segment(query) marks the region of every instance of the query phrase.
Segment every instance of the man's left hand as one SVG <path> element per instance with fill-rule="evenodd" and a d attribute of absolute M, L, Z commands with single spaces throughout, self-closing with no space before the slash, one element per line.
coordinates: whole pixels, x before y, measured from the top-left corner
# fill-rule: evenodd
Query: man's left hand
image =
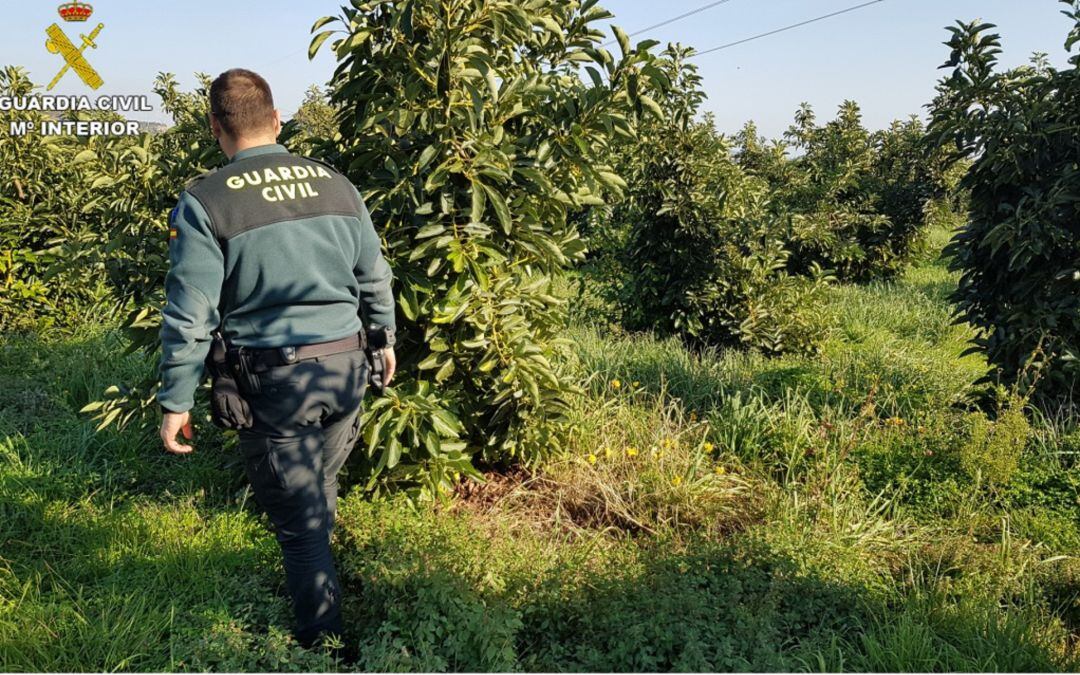
<path fill-rule="evenodd" d="M 190 441 L 193 437 L 193 432 L 190 412 L 177 413 L 165 412 L 163 418 L 160 431 L 161 437 L 166 451 L 175 454 L 190 454 L 195 449 L 190 445 L 181 444 L 177 440 L 177 434 L 182 433 L 184 438 Z"/>

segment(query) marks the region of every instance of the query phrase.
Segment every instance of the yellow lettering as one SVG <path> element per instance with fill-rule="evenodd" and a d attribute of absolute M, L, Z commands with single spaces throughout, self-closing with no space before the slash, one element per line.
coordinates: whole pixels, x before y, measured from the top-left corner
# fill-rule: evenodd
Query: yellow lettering
<path fill-rule="evenodd" d="M 272 182 L 279 182 L 282 180 L 272 168 L 268 168 L 264 170 L 264 174 L 265 182 L 268 184 Z"/>
<path fill-rule="evenodd" d="M 250 172 L 244 174 L 244 178 L 250 186 L 257 186 L 262 184 L 262 179 L 258 172 Z"/>
<path fill-rule="evenodd" d="M 227 181 L 228 187 L 235 190 L 240 189 L 244 187 L 245 183 L 244 179 L 239 176 L 231 176 Z"/>
<path fill-rule="evenodd" d="M 325 178 L 332 178 L 331 174 L 324 167 L 320 166 L 317 169 L 317 176 Z"/>
<path fill-rule="evenodd" d="M 279 188 L 285 195 L 289 200 L 296 200 L 296 185 L 292 184 L 288 185 L 284 185 Z"/>
<path fill-rule="evenodd" d="M 282 180 L 293 180 L 293 175 L 292 170 L 286 167 L 282 167 L 277 170 Z"/>
<path fill-rule="evenodd" d="M 267 187 L 262 190 L 262 195 L 265 200 L 270 202 L 274 202 L 279 201 L 273 195 L 273 188 Z"/>
<path fill-rule="evenodd" d="M 295 166 L 292 170 L 293 175 L 296 180 L 303 180 L 309 177 L 308 169 L 302 166 Z"/>

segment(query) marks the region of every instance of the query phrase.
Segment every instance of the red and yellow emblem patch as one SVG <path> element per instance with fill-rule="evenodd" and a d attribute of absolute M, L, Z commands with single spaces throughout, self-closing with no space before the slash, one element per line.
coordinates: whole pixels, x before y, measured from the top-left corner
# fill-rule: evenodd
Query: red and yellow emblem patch
<path fill-rule="evenodd" d="M 179 206 L 177 206 L 170 212 L 168 217 L 169 237 L 170 242 L 178 238 L 178 231 L 174 224 Z"/>

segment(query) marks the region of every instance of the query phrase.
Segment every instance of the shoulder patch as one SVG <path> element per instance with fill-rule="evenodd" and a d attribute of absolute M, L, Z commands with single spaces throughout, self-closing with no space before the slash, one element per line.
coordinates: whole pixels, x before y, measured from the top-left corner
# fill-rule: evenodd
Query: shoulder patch
<path fill-rule="evenodd" d="M 175 225 L 176 217 L 179 211 L 179 203 L 169 212 L 167 223 L 170 243 L 174 240 L 178 238 L 178 230 Z"/>

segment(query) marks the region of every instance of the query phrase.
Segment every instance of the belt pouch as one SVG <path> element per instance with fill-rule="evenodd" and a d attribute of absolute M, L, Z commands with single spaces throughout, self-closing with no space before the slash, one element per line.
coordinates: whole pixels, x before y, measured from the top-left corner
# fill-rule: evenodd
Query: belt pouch
<path fill-rule="evenodd" d="M 215 425 L 224 429 L 246 429 L 252 426 L 253 420 L 248 402 L 241 396 L 236 379 L 226 374 L 214 377 L 211 392 L 211 416 Z"/>

